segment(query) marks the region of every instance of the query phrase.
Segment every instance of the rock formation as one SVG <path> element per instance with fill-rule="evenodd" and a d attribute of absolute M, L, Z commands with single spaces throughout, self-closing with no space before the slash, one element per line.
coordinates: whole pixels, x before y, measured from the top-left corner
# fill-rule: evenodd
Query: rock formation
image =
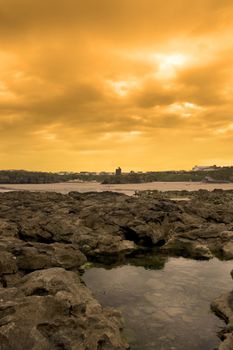
<path fill-rule="evenodd" d="M 166 194 L 154 193 L 147 193 L 132 197 L 110 192 L 84 194 L 73 192 L 66 195 L 55 193 L 21 192 L 0 193 L 0 350 L 53 350 L 57 349 L 72 350 L 123 350 L 128 348 L 121 335 L 121 321 L 117 311 L 103 309 L 81 281 L 79 271 L 87 261 L 106 258 L 117 259 L 121 256 L 133 257 L 133 253 L 139 249 L 156 247 L 159 252 L 165 255 L 180 255 L 200 259 L 209 259 L 214 256 L 231 260 L 233 256 L 233 192 L 215 191 L 211 193 L 204 191 L 189 194 L 190 200 L 180 202 L 168 199 Z"/>
<path fill-rule="evenodd" d="M 232 350 L 233 348 L 233 289 L 231 292 L 224 294 L 220 296 L 214 301 L 212 302 L 211 307 L 214 312 L 227 323 L 227 324 L 226 328 L 221 331 L 219 335 L 223 343 L 220 345 L 219 350 Z M 233 270 L 231 274 L 232 276 L 233 279 Z"/>

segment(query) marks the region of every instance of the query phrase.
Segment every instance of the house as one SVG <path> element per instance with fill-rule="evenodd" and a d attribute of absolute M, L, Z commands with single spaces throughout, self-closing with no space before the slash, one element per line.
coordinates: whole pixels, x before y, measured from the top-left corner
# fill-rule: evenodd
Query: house
<path fill-rule="evenodd" d="M 217 165 L 209 166 L 197 166 L 197 165 L 193 167 L 192 170 L 193 171 L 213 171 L 218 169 L 221 167 L 215 166 Z"/>

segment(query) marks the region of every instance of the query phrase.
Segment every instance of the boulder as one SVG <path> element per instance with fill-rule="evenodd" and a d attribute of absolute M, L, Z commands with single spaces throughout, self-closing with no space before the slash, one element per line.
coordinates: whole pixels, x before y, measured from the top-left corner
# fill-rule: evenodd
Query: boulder
<path fill-rule="evenodd" d="M 169 240 L 161 249 L 164 251 L 169 252 L 174 255 L 179 256 L 187 257 L 197 259 L 211 259 L 213 256 L 210 250 L 206 244 L 196 241 L 192 241 L 187 239 L 174 237 L 174 238 Z"/>
<path fill-rule="evenodd" d="M 120 330 L 121 328 L 121 321 L 119 315 L 116 311 L 107 310 L 103 309 L 100 305 L 93 297 L 91 293 L 80 280 L 77 274 L 65 270 L 61 268 L 52 268 L 31 273 L 23 278 L 16 288 L 9 288 L 7 294 L 4 289 L 0 291 L 0 350 L 56 350 L 60 349 L 67 350 L 125 350 L 129 348 L 127 344 L 122 338 Z"/>
<path fill-rule="evenodd" d="M 17 263 L 19 269 L 26 271 L 32 271 L 52 267 L 62 267 L 66 269 L 77 269 L 86 262 L 86 258 L 84 254 L 79 250 L 77 246 L 71 244 L 57 243 L 50 244 L 34 243 L 29 243 L 15 250 Z"/>

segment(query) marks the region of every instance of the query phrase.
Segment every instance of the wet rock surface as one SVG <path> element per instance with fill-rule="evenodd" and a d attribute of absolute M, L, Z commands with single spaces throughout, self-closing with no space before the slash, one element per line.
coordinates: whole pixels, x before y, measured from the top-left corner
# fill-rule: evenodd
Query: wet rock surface
<path fill-rule="evenodd" d="M 222 295 L 212 302 L 211 306 L 212 310 L 216 313 L 216 315 L 223 319 L 226 322 L 227 326 L 219 333 L 220 339 L 224 342 L 220 345 L 219 350 L 229 350 L 233 349 L 233 290 L 230 292 Z M 233 279 L 233 270 L 231 274 L 232 276 Z"/>
<path fill-rule="evenodd" d="M 92 349 L 115 349 L 119 350 L 127 348 L 120 335 L 119 316 L 102 309 L 84 285 L 80 282 L 79 271 L 84 263 L 91 260 L 133 258 L 135 252 L 149 247 L 154 248 L 165 255 L 183 256 L 199 259 L 209 259 L 214 256 L 226 259 L 233 259 L 233 191 L 217 191 L 210 192 L 200 191 L 188 194 L 189 200 L 179 201 L 169 199 L 167 195 L 156 192 L 143 193 L 133 197 L 111 192 L 94 193 L 82 193 L 72 192 L 67 195 L 55 193 L 12 192 L 0 194 L 0 332 L 0 349 L 39 349 Z M 84 305 L 96 305 L 96 311 L 82 313 L 76 298 Z M 68 310 L 68 303 L 77 311 L 75 315 Z M 15 340 L 19 334 L 23 334 L 18 345 Z M 55 293 L 52 280 L 59 287 Z M 188 193 L 181 193 L 185 197 Z M 25 323 L 23 330 L 21 323 Z M 72 330 L 69 334 L 68 329 Z"/>

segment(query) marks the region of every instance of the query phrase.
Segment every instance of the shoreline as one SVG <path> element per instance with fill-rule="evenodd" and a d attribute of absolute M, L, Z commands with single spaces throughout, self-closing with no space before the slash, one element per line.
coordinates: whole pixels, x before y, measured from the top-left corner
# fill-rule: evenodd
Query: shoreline
<path fill-rule="evenodd" d="M 214 189 L 233 190 L 233 184 L 208 184 L 195 182 L 153 182 L 140 184 L 102 185 L 99 183 L 84 182 L 82 183 L 72 183 L 67 182 L 63 183 L 35 184 L 12 184 L 0 185 L 0 192 L 13 191 L 35 191 L 42 192 L 46 191 L 67 194 L 72 191 L 83 192 L 81 193 L 90 192 L 100 192 L 109 191 L 123 193 L 129 195 L 133 195 L 137 191 L 146 191 L 146 190 L 166 192 L 169 191 L 181 191 L 185 190 L 189 192 L 192 191 L 197 191 L 200 189 L 204 190 L 213 191 Z"/>

